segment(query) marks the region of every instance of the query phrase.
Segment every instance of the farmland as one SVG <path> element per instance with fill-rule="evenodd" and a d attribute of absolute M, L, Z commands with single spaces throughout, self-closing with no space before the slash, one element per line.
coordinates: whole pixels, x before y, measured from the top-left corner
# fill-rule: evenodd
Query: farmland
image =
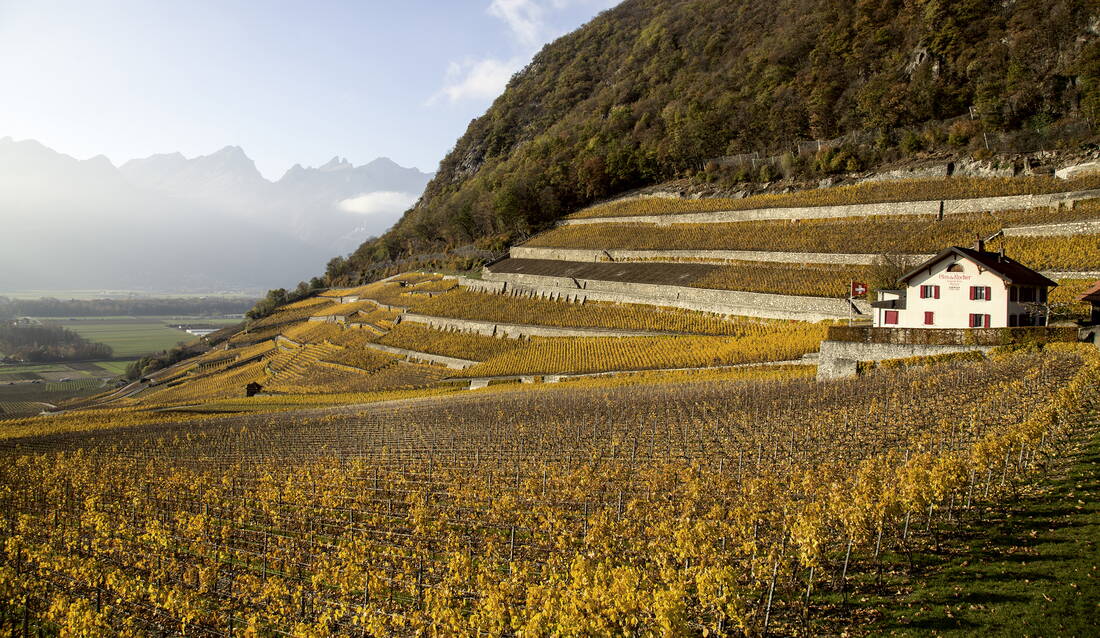
<path fill-rule="evenodd" d="M 126 359 L 133 358 L 171 348 L 182 342 L 193 341 L 195 337 L 172 326 L 179 324 L 198 324 L 224 327 L 238 324 L 240 319 L 216 319 L 196 317 L 115 317 L 97 318 L 64 319 L 56 318 L 43 320 L 73 330 L 90 340 L 111 346 L 116 357 Z"/>

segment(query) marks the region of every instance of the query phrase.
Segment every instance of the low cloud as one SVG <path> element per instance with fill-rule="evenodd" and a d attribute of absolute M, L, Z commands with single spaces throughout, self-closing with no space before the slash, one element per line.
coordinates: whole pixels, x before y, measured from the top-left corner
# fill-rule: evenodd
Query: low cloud
<path fill-rule="evenodd" d="M 493 0 L 487 10 L 489 14 L 502 20 L 506 23 L 513 37 L 522 45 L 529 48 L 537 46 L 542 40 L 545 27 L 544 9 L 534 0 Z"/>
<path fill-rule="evenodd" d="M 597 7 L 603 9 L 613 6 L 620 0 L 491 0 L 486 10 L 487 14 L 502 21 L 516 46 L 517 55 L 509 59 L 495 58 L 475 59 L 471 58 L 461 61 L 452 61 L 448 66 L 443 87 L 427 100 L 427 105 L 432 106 L 442 101 L 453 104 L 467 100 L 481 101 L 492 100 L 502 93 L 511 77 L 525 65 L 543 44 L 563 34 L 562 30 L 554 25 L 554 19 L 563 11 L 579 6 Z"/>
<path fill-rule="evenodd" d="M 491 100 L 501 94 L 512 76 L 521 68 L 523 63 L 520 59 L 502 60 L 490 58 L 481 60 L 466 60 L 462 62 L 451 62 L 448 67 L 444 87 L 429 100 L 429 104 L 433 104 L 443 99 L 451 103 L 467 100 Z"/>
<path fill-rule="evenodd" d="M 359 195 L 355 197 L 343 200 L 338 203 L 338 208 L 346 212 L 363 215 L 389 215 L 401 213 L 410 208 L 417 200 L 417 196 L 409 193 L 386 191 L 379 191 Z"/>

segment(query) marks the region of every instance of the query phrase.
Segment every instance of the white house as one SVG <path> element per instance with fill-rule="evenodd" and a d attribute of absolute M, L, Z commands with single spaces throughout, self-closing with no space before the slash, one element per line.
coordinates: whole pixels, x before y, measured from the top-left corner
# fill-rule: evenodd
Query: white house
<path fill-rule="evenodd" d="M 1046 325 L 1046 314 L 1038 309 L 1037 304 L 1046 304 L 1049 289 L 1058 284 L 1001 253 L 985 251 L 983 242 L 978 242 L 976 248 L 950 247 L 908 273 L 899 281 L 907 286 L 900 290 L 879 290 L 879 300 L 872 304 L 874 308 L 873 326 L 888 328 L 939 328 L 943 329 L 1012 327 Z"/>

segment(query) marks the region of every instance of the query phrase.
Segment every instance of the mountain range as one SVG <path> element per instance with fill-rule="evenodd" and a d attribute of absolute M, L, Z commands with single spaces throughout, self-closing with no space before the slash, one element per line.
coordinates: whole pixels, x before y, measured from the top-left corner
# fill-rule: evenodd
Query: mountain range
<path fill-rule="evenodd" d="M 318 168 L 295 165 L 276 181 L 266 180 L 240 146 L 228 146 L 210 155 L 188 158 L 177 152 L 128 161 L 117 167 L 103 156 L 79 161 L 32 140 L 0 140 L 0 216 L 4 247 L 0 254 L 0 290 L 64 290 L 97 288 L 173 291 L 261 290 L 305 279 L 320 273 L 333 254 L 346 253 L 369 237 L 382 233 L 415 201 L 433 175 L 380 158 L 358 167 L 339 156 Z"/>

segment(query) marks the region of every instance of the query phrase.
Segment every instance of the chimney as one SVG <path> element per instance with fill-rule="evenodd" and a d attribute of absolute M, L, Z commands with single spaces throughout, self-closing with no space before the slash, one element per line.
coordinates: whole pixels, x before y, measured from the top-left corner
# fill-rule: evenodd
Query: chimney
<path fill-rule="evenodd" d="M 976 240 L 974 246 L 974 250 L 980 252 L 984 252 L 985 248 L 985 243 L 981 236 L 976 234 Z"/>

